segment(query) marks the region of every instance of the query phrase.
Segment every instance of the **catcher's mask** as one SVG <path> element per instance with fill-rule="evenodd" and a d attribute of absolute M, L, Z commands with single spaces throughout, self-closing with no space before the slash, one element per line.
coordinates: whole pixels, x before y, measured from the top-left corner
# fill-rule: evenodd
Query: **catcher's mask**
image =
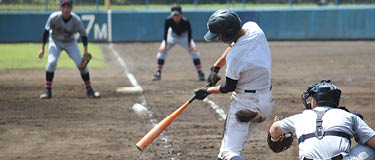
<path fill-rule="evenodd" d="M 339 104 L 340 99 L 341 95 L 341 91 L 338 87 L 333 84 L 332 84 L 330 80 L 322 80 L 322 81 L 312 86 L 308 87 L 306 91 L 302 93 L 301 98 L 302 96 L 302 101 L 306 109 L 311 109 L 311 105 L 310 102 L 306 102 L 306 100 L 310 97 L 314 98 L 317 103 L 318 106 L 328 106 L 336 108 Z"/>

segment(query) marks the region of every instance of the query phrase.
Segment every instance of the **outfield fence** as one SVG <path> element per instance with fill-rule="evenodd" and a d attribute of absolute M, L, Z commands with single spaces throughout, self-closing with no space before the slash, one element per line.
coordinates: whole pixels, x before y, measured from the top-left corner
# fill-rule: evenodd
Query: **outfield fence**
<path fill-rule="evenodd" d="M 234 9 L 244 22 L 253 21 L 259 24 L 264 31 L 269 40 L 375 40 L 375 7 L 330 7 L 328 8 L 311 8 L 297 9 L 293 8 L 279 9 Z M 119 11 L 109 11 L 80 11 L 76 12 L 81 18 L 84 24 L 90 42 L 124 42 L 147 41 L 161 41 L 163 34 L 164 19 L 171 13 L 165 10 Z M 51 12 L 40 11 L 42 12 L 0 12 L 0 42 L 40 42 L 46 21 Z M 203 41 L 203 35 L 207 32 L 207 28 L 206 24 L 209 17 L 215 10 L 214 9 L 208 10 L 188 10 L 183 13 L 190 21 L 192 25 L 193 35 L 194 40 Z"/>
<path fill-rule="evenodd" d="M 365 5 L 375 5 L 375 0 L 73 0 L 75 10 L 127 10 L 150 9 L 166 9 L 175 4 L 179 4 L 183 6 L 183 8 L 199 9 L 228 8 L 261 8 L 278 7 L 276 8 L 285 7 L 321 7 L 332 6 Z M 51 11 L 58 10 L 60 0 L 0 0 L 0 11 Z"/>

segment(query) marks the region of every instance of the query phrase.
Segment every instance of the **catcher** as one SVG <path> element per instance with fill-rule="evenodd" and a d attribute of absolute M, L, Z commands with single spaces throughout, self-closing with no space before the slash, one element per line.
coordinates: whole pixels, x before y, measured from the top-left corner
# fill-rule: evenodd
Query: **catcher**
<path fill-rule="evenodd" d="M 60 11 L 55 12 L 50 15 L 45 26 L 45 30 L 43 36 L 42 47 L 37 56 L 41 59 L 44 55 L 44 48 L 50 33 L 51 33 L 49 40 L 49 47 L 48 60 L 46 68 L 46 75 L 45 92 L 39 96 L 42 99 L 48 99 L 52 97 L 52 83 L 55 71 L 60 54 L 64 50 L 68 53 L 69 57 L 74 61 L 76 65 L 79 69 L 87 91 L 87 96 L 91 98 L 96 98 L 100 97 L 100 92 L 95 92 L 91 85 L 90 80 L 89 72 L 87 68 L 87 64 L 91 58 L 91 56 L 88 52 L 87 46 L 88 42 L 86 33 L 82 22 L 76 14 L 71 12 L 73 7 L 73 3 L 72 0 L 60 0 Z M 84 46 L 84 50 L 83 59 L 78 47 L 77 40 L 75 37 L 75 35 L 78 31 L 80 35 Z"/>
<path fill-rule="evenodd" d="M 299 144 L 299 159 L 303 160 L 324 159 L 330 159 L 334 160 L 345 159 L 351 159 L 362 160 L 366 159 L 371 160 L 375 159 L 375 132 L 357 115 L 344 110 L 338 107 L 342 91 L 328 80 L 324 80 L 310 87 L 302 94 L 302 99 L 306 109 L 302 113 L 274 122 L 269 130 L 268 143 L 271 149 L 275 152 L 280 152 L 286 149 L 291 145 L 291 138 L 287 139 L 285 135 L 292 133 L 295 133 Z M 354 135 L 358 144 L 351 149 L 351 139 Z M 306 101 L 311 98 L 310 102 Z M 289 143 L 285 141 L 290 141 Z"/>

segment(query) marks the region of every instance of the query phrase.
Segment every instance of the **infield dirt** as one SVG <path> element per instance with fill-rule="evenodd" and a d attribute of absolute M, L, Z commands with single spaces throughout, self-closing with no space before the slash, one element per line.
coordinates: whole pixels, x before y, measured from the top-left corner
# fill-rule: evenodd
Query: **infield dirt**
<path fill-rule="evenodd" d="M 138 151 L 135 145 L 152 127 L 149 117 L 141 117 L 135 114 L 132 109 L 133 104 L 142 102 L 140 95 L 130 95 L 116 94 L 116 87 L 131 87 L 130 81 L 124 75 L 124 69 L 118 62 L 108 44 L 100 44 L 108 67 L 103 69 L 90 68 L 91 79 L 94 89 L 101 92 L 102 97 L 98 99 L 88 99 L 78 70 L 57 68 L 53 84 L 53 98 L 48 100 L 40 100 L 39 95 L 44 91 L 44 70 L 30 69 L 0 70 L 0 158 L 5 160 L 24 159 L 52 160 L 57 159 L 95 159 L 124 160 L 147 159 L 153 160 L 166 159 L 201 160 L 214 160 L 219 150 L 224 121 L 208 104 L 200 101 L 194 101 L 172 124 L 163 134 L 169 141 L 164 143 L 160 136 L 142 152 Z M 298 153 L 296 140 L 292 148 L 279 154 L 273 153 L 266 144 L 267 131 L 275 115 L 288 116 L 302 111 L 303 107 L 299 94 L 309 86 L 323 79 L 330 79 L 341 88 L 344 96 L 340 103 L 353 111 L 362 113 L 366 122 L 375 129 L 375 59 L 374 50 L 375 42 L 368 41 L 310 42 L 289 42 L 282 42 L 270 42 L 272 57 L 272 73 L 273 95 L 275 105 L 272 116 L 268 119 L 248 138 L 243 151 L 244 157 L 248 159 L 297 159 Z M 192 61 L 187 52 L 178 46 L 171 49 L 165 63 L 161 81 L 151 81 L 155 68 L 157 50 L 159 46 L 159 42 L 151 43 L 114 43 L 114 48 L 127 64 L 129 72 L 133 73 L 144 90 L 144 95 L 147 101 L 147 108 L 153 112 L 153 119 L 160 121 L 188 100 L 193 94 L 194 89 L 204 86 L 205 82 L 199 81 Z M 218 42 L 213 43 L 197 43 L 198 50 L 201 54 L 203 70 L 208 76 L 210 67 L 226 48 L 225 44 Z M 229 103 L 230 94 L 223 95 L 212 95 L 208 97 L 221 107 L 227 112 Z M 221 69 L 221 74 L 224 75 L 225 69 Z M 170 144 L 169 148 L 164 144 Z"/>

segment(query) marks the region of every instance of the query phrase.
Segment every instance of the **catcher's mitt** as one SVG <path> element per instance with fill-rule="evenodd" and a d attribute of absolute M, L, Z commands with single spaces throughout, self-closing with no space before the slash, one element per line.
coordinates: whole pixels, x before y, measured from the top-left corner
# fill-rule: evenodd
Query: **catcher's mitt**
<path fill-rule="evenodd" d="M 87 65 L 90 61 L 92 57 L 90 53 L 88 53 L 84 55 L 80 64 L 79 67 L 80 70 L 84 70 L 87 66 Z"/>
<path fill-rule="evenodd" d="M 293 139 L 293 134 L 291 133 L 282 134 L 278 139 L 273 139 L 270 134 L 269 132 L 267 138 L 267 143 L 270 148 L 273 152 L 278 153 L 288 149 L 292 145 Z M 274 120 L 275 121 L 277 121 L 281 119 L 281 117 L 277 116 L 276 116 Z"/>
<path fill-rule="evenodd" d="M 293 139 L 293 134 L 291 133 L 284 134 L 276 140 L 272 139 L 270 133 L 268 133 L 267 141 L 268 145 L 273 152 L 278 153 L 288 149 L 292 145 Z"/>

